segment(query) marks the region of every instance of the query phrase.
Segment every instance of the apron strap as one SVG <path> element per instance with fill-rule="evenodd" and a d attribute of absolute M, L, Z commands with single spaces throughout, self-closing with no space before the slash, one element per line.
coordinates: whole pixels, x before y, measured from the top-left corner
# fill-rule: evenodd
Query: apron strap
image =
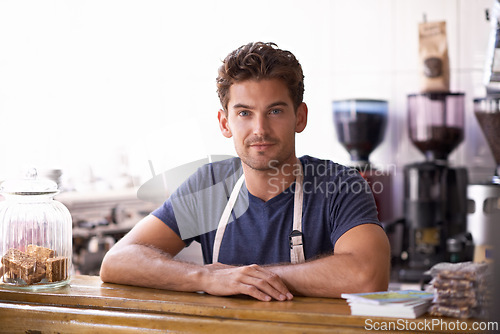
<path fill-rule="evenodd" d="M 221 217 L 218 226 L 215 237 L 213 250 L 212 263 L 217 263 L 218 259 L 221 242 L 233 208 L 244 180 L 244 175 L 243 173 L 236 183 L 231 193 L 230 197 Z"/>
<path fill-rule="evenodd" d="M 291 263 L 294 264 L 305 262 L 305 259 L 303 247 L 302 219 L 303 193 L 303 176 L 302 165 L 299 159 L 298 162 L 300 170 L 296 178 L 294 201 L 293 229 L 289 236 L 290 247 L 290 251 Z"/>
<path fill-rule="evenodd" d="M 292 231 L 289 236 L 290 248 L 290 259 L 292 264 L 295 264 L 305 262 L 303 246 L 302 219 L 303 191 L 303 170 L 301 162 L 297 159 L 299 167 L 299 172 L 296 179 L 294 198 L 294 209 L 293 226 Z M 244 180 L 244 175 L 243 173 L 236 183 L 231 193 L 230 197 L 221 217 L 219 222 L 214 241 L 212 260 L 212 263 L 217 263 L 222 239 L 232 211 L 238 196 Z"/>

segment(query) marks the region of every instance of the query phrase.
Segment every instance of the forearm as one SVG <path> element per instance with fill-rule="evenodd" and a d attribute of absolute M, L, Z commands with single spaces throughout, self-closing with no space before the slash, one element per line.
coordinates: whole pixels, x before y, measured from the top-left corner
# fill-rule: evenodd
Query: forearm
<path fill-rule="evenodd" d="M 201 291 L 215 295 L 247 294 L 260 300 L 284 300 L 292 298 L 287 288 L 278 276 L 258 266 L 231 267 L 219 264 L 203 266 L 177 261 L 172 258 L 182 250 L 185 244 L 174 231 L 157 218 L 151 215 L 141 220 L 134 228 L 108 251 L 102 262 L 100 275 L 104 282 L 132 285 L 186 292 Z"/>
<path fill-rule="evenodd" d="M 389 277 L 389 264 L 383 261 L 379 261 L 373 262 L 368 259 L 363 261 L 351 254 L 335 254 L 304 263 L 293 265 L 283 265 L 268 267 L 268 269 L 280 276 L 292 293 L 306 296 L 327 297 L 338 298 L 343 293 L 382 291 L 387 289 Z"/>
<path fill-rule="evenodd" d="M 136 244 L 130 244 L 116 249 L 112 249 L 106 254 L 101 267 L 101 279 L 105 282 L 132 285 L 179 291 L 197 291 L 202 290 L 202 277 L 204 268 L 198 265 L 176 261 L 168 254 L 158 249 L 149 246 Z"/>
<path fill-rule="evenodd" d="M 288 300 L 294 298 L 279 277 L 273 273 L 255 265 L 239 267 L 228 266 L 221 264 L 202 266 L 173 260 L 171 256 L 157 249 L 145 245 L 132 244 L 110 250 L 106 255 L 101 266 L 101 279 L 105 282 L 189 292 L 202 291 L 215 295 L 223 295 L 246 294 L 263 301 L 278 300 Z"/>

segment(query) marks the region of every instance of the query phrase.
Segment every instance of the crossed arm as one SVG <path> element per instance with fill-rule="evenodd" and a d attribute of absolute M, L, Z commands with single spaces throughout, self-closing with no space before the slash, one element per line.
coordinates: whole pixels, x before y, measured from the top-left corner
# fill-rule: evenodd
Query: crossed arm
<path fill-rule="evenodd" d="M 291 300 L 294 294 L 324 297 L 340 297 L 340 293 L 381 291 L 387 289 L 389 279 L 390 261 L 390 247 L 385 233 L 379 226 L 372 224 L 361 225 L 353 228 L 344 234 L 335 244 L 335 254 L 326 256 L 300 264 L 287 264 L 271 266 L 252 265 L 239 267 L 217 264 L 203 266 L 176 261 L 172 258 L 185 246 L 184 242 L 167 226 L 157 218 L 151 215 L 142 220 L 106 254 L 101 267 L 101 278 L 104 282 L 124 284 L 179 291 L 202 291 L 215 295 L 226 295 L 245 294 L 264 301 L 277 300 Z"/>

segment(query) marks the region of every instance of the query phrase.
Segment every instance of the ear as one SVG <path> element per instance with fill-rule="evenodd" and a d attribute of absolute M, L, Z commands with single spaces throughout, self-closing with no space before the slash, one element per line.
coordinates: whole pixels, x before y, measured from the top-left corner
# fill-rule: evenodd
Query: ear
<path fill-rule="evenodd" d="M 295 132 L 299 133 L 303 131 L 305 128 L 307 124 L 308 109 L 306 104 L 305 103 L 301 103 L 298 108 L 297 110 L 296 117 L 296 121 Z"/>
<path fill-rule="evenodd" d="M 229 127 L 229 123 L 228 118 L 225 112 L 221 109 L 218 112 L 218 116 L 219 126 L 222 133 L 226 138 L 230 138 L 233 136 Z"/>

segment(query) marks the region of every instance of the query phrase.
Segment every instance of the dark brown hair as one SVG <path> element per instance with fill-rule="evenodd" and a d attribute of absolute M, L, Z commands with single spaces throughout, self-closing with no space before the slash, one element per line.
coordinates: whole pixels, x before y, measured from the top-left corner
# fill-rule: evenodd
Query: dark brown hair
<path fill-rule="evenodd" d="M 217 84 L 217 91 L 222 107 L 226 113 L 229 99 L 229 88 L 233 83 L 240 82 L 251 79 L 257 80 L 266 79 L 281 79 L 286 85 L 296 110 L 303 100 L 304 86 L 304 78 L 302 68 L 299 62 L 291 52 L 279 49 L 275 43 L 269 43 L 257 42 L 244 45 L 230 53 L 224 60 L 218 71 Z"/>

